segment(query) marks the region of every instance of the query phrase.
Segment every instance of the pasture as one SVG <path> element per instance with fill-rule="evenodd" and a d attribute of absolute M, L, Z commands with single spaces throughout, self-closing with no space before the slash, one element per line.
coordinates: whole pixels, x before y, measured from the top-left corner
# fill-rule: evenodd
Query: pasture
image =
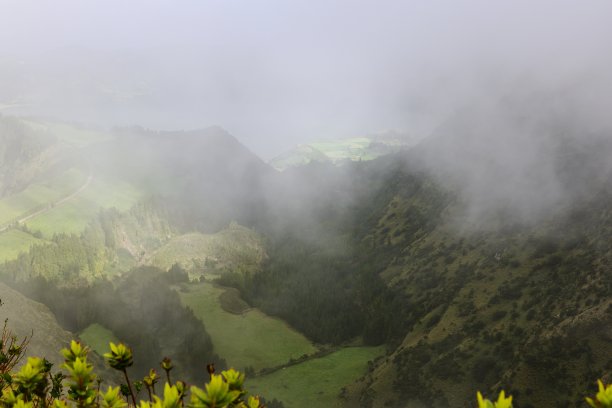
<path fill-rule="evenodd" d="M 101 325 L 96 323 L 90 325 L 79 334 L 79 338 L 94 351 L 101 356 L 105 353 L 109 351 L 109 342 L 119 343 L 119 341 L 113 333 L 113 332 Z"/>
<path fill-rule="evenodd" d="M 212 339 L 216 352 L 226 359 L 228 365 L 242 371 L 247 367 L 252 367 L 256 370 L 267 367 L 274 367 L 285 363 L 291 358 L 297 359 L 304 354 L 314 353 L 318 350 L 308 339 L 281 320 L 267 315 L 256 309 L 252 309 L 242 314 L 234 314 L 226 311 L 221 307 L 219 296 L 226 290 L 210 283 L 186 284 L 184 291 L 179 291 L 182 302 L 193 310 L 196 316 L 201 319 Z"/>
<path fill-rule="evenodd" d="M 339 395 L 343 387 L 355 381 L 366 373 L 368 362 L 384 354 L 384 347 L 347 347 L 322 357 L 309 360 L 260 377 L 247 378 L 245 387 L 251 395 L 263 395 L 267 400 L 278 399 L 288 408 L 333 407 L 342 405 Z"/>
<path fill-rule="evenodd" d="M 63 203 L 52 208 L 27 222 L 28 227 L 34 231 L 38 230 L 46 237 L 50 237 L 55 233 L 73 233 L 77 234 L 84 230 L 88 223 L 96 217 L 100 209 L 114 207 L 121 211 L 129 209 L 141 197 L 141 193 L 128 183 L 114 181 L 112 182 L 100 179 L 94 178 L 90 185 L 74 197 Z"/>

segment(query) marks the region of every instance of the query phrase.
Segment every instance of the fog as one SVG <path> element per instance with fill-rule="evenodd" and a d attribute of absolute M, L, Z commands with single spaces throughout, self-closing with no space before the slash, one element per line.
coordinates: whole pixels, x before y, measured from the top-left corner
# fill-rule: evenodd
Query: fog
<path fill-rule="evenodd" d="M 553 87 L 590 78 L 607 82 L 610 59 L 607 39 L 612 37 L 609 19 L 612 13 L 610 2 L 532 1 L 495 2 L 485 1 L 440 1 L 418 2 L 388 1 L 252 1 L 61 1 L 47 2 L 4 0 L 0 17 L 0 34 L 4 40 L 0 60 L 0 102 L 4 113 L 42 115 L 108 127 L 135 124 L 156 129 L 190 129 L 218 125 L 228 130 L 258 155 L 268 159 L 294 145 L 316 139 L 361 135 L 387 129 L 396 129 L 426 137 L 458 109 L 470 104 L 475 97 L 491 91 L 491 82 L 535 81 Z"/>
<path fill-rule="evenodd" d="M 578 390 L 608 358 L 593 359 L 599 328 L 609 327 L 609 283 L 612 180 L 612 29 L 612 1 L 363 0 L 0 0 L 0 261 L 0 281 L 46 305 L 62 328 L 78 334 L 97 323 L 139 351 L 139 376 L 148 373 L 148 362 L 173 354 L 197 382 L 208 362 L 231 366 L 234 352 L 213 348 L 239 339 L 234 353 L 247 359 L 235 366 L 261 377 L 350 346 L 386 346 L 387 357 L 364 360 L 363 390 L 342 389 L 342 396 L 362 394 L 370 404 L 375 387 L 402 397 L 420 390 L 444 406 L 445 393 L 435 387 L 456 379 L 451 398 L 458 398 L 470 377 L 483 390 L 499 389 L 495 372 L 510 380 L 525 372 L 525 385 L 550 383 L 550 396 L 565 398 L 563 391 Z M 215 325 L 206 303 L 200 316 L 181 296 L 192 297 L 244 319 L 251 310 L 282 325 L 279 347 L 241 324 L 227 342 L 205 328 Z M 384 134 L 403 138 L 375 139 L 367 149 L 346 146 L 326 156 L 313 147 L 302 157 L 291 156 L 291 147 L 319 140 Z M 306 351 L 287 352 L 284 330 L 304 336 Z M 288 168 L 279 172 L 269 161 L 284 152 Z M 279 352 L 278 364 L 273 362 L 253 344 Z M 528 402 L 533 390 L 507 385 Z M 382 395 L 385 407 L 401 402 Z"/>

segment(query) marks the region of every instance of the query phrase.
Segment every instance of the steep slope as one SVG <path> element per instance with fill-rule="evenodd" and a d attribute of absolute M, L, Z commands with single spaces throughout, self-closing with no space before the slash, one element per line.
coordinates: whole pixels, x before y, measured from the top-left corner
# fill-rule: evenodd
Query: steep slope
<path fill-rule="evenodd" d="M 19 338 L 32 335 L 28 350 L 27 355 L 43 356 L 53 363 L 59 366 L 63 360 L 59 352 L 63 348 L 75 337 L 71 333 L 62 329 L 49 309 L 42 304 L 29 299 L 0 282 L 0 299 L 2 299 L 2 306 L 0 310 L 4 319 L 8 319 L 8 328 Z"/>
<path fill-rule="evenodd" d="M 470 401 L 477 389 L 491 393 L 501 387 L 514 394 L 518 406 L 579 406 L 596 378 L 609 376 L 612 371 L 612 337 L 609 330 L 612 319 L 612 175 L 609 162 L 612 140 L 604 134 L 519 135 L 499 152 L 499 139 L 479 137 L 471 133 L 472 139 L 454 138 L 444 133 L 418 147 L 406 158 L 409 164 L 389 176 L 382 190 L 386 192 L 383 205 L 373 209 L 369 225 L 363 229 L 362 243 L 372 248 L 371 254 L 387 254 L 378 258 L 380 274 L 388 286 L 404 293 L 403 319 L 406 331 L 398 346 L 355 387 L 349 403 L 378 407 L 460 407 Z M 414 174 L 425 171 L 424 185 L 438 187 L 405 190 Z M 528 146 L 540 151 L 520 157 Z M 478 148 L 485 139 L 497 147 Z"/>
<path fill-rule="evenodd" d="M 25 356 L 21 363 L 25 362 L 27 356 L 34 356 L 43 357 L 54 364 L 54 372 L 59 369 L 64 360 L 60 353 L 61 349 L 69 346 L 71 340 L 78 339 L 76 335 L 62 328 L 49 308 L 43 304 L 30 299 L 3 283 L 0 283 L 0 298 L 2 302 L 0 309 L 0 314 L 7 323 L 7 327 L 19 340 L 26 337 L 30 337 Z M 118 384 L 121 380 L 115 371 L 108 368 L 102 357 L 90 353 L 88 360 L 94 364 L 97 371 L 103 378 L 107 382 Z"/>
<path fill-rule="evenodd" d="M 389 221 L 389 215 L 407 208 L 398 197 L 391 202 L 370 238 L 395 255 L 381 273 L 390 286 L 403 290 L 408 300 L 404 317 L 408 331 L 400 345 L 361 383 L 363 403 L 372 396 L 373 406 L 419 406 L 419 401 L 426 406 L 460 406 L 472 397 L 475 389 L 485 390 L 502 386 L 514 394 L 524 404 L 566 406 L 577 404 L 592 386 L 592 380 L 610 373 L 612 358 L 609 328 L 611 322 L 612 258 L 609 243 L 612 236 L 610 197 L 608 193 L 566 215 L 558 215 L 534 227 L 467 233 L 454 226 L 456 220 L 442 213 L 442 221 L 430 231 L 413 240 L 401 233 L 403 219 Z"/>
<path fill-rule="evenodd" d="M 436 407 L 461 407 L 473 400 L 476 389 L 489 393 L 502 386 L 514 395 L 520 406 L 569 406 L 580 403 L 598 377 L 609 375 L 612 365 L 610 340 L 612 277 L 612 180 L 608 159 L 612 150 L 610 138 L 603 134 L 584 137 L 549 138 L 542 146 L 541 166 L 535 157 L 517 163 L 495 161 L 495 155 L 478 153 L 475 144 L 453 144 L 475 154 L 444 162 L 431 160 L 439 150 L 454 145 L 437 137 L 409 153 L 337 168 L 330 165 L 313 164 L 282 173 L 279 199 L 263 230 L 270 240 L 269 260 L 260 273 L 240 286 L 245 298 L 268 313 L 282 317 L 313 340 L 343 344 L 360 335 L 366 344 L 388 343 L 391 353 L 371 367 L 370 373 L 347 393 L 347 406 Z M 525 164 L 535 176 L 521 186 Z M 483 174 L 479 182 L 464 165 Z M 495 186 L 503 181 L 504 172 L 511 181 L 508 186 Z M 555 194 L 547 195 L 548 183 L 554 183 Z M 512 194 L 526 196 L 511 200 Z M 536 196 L 540 189 L 546 197 Z"/>

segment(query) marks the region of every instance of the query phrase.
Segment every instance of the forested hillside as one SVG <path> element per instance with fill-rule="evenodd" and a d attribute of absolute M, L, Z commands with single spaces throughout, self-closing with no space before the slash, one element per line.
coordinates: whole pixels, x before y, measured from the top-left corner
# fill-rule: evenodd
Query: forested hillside
<path fill-rule="evenodd" d="M 334 173 L 331 166 L 312 165 L 303 169 L 291 182 L 302 181 L 307 185 L 310 176 L 327 172 L 342 176 L 312 193 L 313 206 L 305 210 L 290 200 L 277 211 L 291 213 L 284 227 L 270 231 L 270 257 L 263 272 L 237 284 L 252 303 L 282 317 L 318 341 L 343 343 L 358 335 L 371 344 L 387 343 L 391 353 L 371 368 L 371 372 L 348 392 L 347 405 L 402 406 L 407 399 L 417 406 L 461 406 L 478 389 L 506 388 L 521 401 L 519 406 L 538 406 L 554 401 L 557 406 L 579 405 L 593 378 L 609 375 L 612 365 L 611 337 L 608 328 L 612 322 L 611 217 L 612 180 L 606 153 L 611 151 L 606 138 L 586 138 L 583 143 L 566 143 L 555 145 L 550 154 L 563 193 L 537 200 L 528 214 L 526 204 L 534 201 L 524 197 L 502 208 L 473 202 L 477 197 L 465 195 L 459 170 L 451 177 L 444 177 L 448 169 L 423 160 L 433 148 L 424 144 L 411 154 L 347 167 Z M 483 165 L 482 171 L 493 179 L 495 170 Z M 300 224 L 300 214 L 308 221 Z"/>
<path fill-rule="evenodd" d="M 49 185 L 62 185 L 68 196 L 57 195 L 39 216 L 7 225 L 0 237 L 9 241 L 18 235 L 32 239 L 20 252 L 8 252 L 0 270 L 1 279 L 27 296 L 46 305 L 63 328 L 97 343 L 118 338 L 134 346 L 140 374 L 168 353 L 174 356 L 186 378 L 197 380 L 206 362 L 240 361 L 261 386 L 280 387 L 267 394 L 288 399 L 277 370 L 293 367 L 307 375 L 325 358 L 343 370 L 350 355 L 361 356 L 354 364 L 368 372 L 354 371 L 340 384 L 321 381 L 312 383 L 328 400 L 352 406 L 461 406 L 472 400 L 476 388 L 490 393 L 502 387 L 528 408 L 552 401 L 559 406 L 576 405 L 592 388 L 593 379 L 608 376 L 612 367 L 611 336 L 612 254 L 609 243 L 612 237 L 612 182 L 607 152 L 612 151 L 605 135 L 582 138 L 542 139 L 544 169 L 534 157 L 517 166 L 534 176 L 525 186 L 511 167 L 470 154 L 480 142 L 452 144 L 445 130 L 411 150 L 369 161 L 343 164 L 311 163 L 277 173 L 219 128 L 190 132 L 155 132 L 138 129 L 117 130 L 102 136 L 75 130 L 71 140 L 79 141 Z M 118 207 L 113 205 L 96 179 L 121 190 Z M 32 182 L 5 197 L 10 205 L 27 190 L 32 198 L 44 190 L 31 190 Z M 67 231 L 59 216 L 73 219 L 77 207 L 80 222 Z M 272 344 L 276 335 L 294 339 L 285 349 Z M 270 361 L 252 357 L 248 350 L 260 350 Z M 387 355 L 368 363 L 382 349 L 370 346 L 383 346 Z M 474 172 L 484 175 L 480 184 L 471 184 Z M 93 157 L 85 168 L 79 165 L 79 157 Z M 21 155 L 23 163 L 36 162 L 36 156 Z M 14 206 L 15 214 L 27 213 L 29 207 Z M 259 327 L 269 327 L 272 333 L 257 333 Z M 445 160 L 455 153 L 464 160 Z M 220 349 L 237 355 L 219 355 Z"/>

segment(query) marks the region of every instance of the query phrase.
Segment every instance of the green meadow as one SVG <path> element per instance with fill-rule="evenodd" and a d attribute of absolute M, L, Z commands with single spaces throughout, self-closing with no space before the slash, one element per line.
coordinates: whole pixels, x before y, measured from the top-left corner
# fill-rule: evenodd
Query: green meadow
<path fill-rule="evenodd" d="M 320 358 L 315 358 L 274 372 L 270 374 L 246 380 L 246 388 L 250 394 L 265 396 L 267 400 L 278 399 L 288 408 L 333 407 L 342 405 L 339 395 L 343 387 L 350 384 L 366 373 L 368 362 L 384 354 L 384 347 L 347 347 Z"/>
<path fill-rule="evenodd" d="M 79 338 L 94 351 L 98 354 L 101 355 L 109 351 L 109 342 L 117 343 L 119 341 L 113 333 L 113 332 L 101 325 L 96 323 L 90 325 L 79 334 Z"/>
<path fill-rule="evenodd" d="M 229 366 L 242 370 L 247 367 L 252 367 L 257 370 L 262 368 L 278 366 L 285 363 L 291 358 L 295 359 L 305 354 L 315 353 L 317 349 L 308 339 L 279 319 L 271 317 L 256 309 L 252 309 L 242 314 L 232 314 L 222 309 L 218 297 L 224 292 L 223 288 L 217 287 L 210 283 L 188 284 L 183 291 L 179 291 L 182 302 L 193 310 L 196 316 L 201 319 L 212 338 L 215 350 L 219 354 L 226 359 Z"/>
<path fill-rule="evenodd" d="M 40 230 L 45 237 L 50 237 L 55 233 L 80 233 L 96 216 L 101 208 L 107 208 L 114 207 L 121 211 L 129 209 L 141 197 L 141 193 L 129 184 L 115 181 L 111 182 L 105 180 L 94 178 L 90 185 L 84 190 L 71 199 L 28 221 L 27 225 L 32 231 Z"/>
<path fill-rule="evenodd" d="M 8 196 L 0 200 L 0 225 L 13 221 L 32 212 L 52 204 L 71 194 L 84 184 L 88 176 L 78 169 L 72 168 L 49 180 L 42 182 L 32 184 L 19 193 Z"/>

